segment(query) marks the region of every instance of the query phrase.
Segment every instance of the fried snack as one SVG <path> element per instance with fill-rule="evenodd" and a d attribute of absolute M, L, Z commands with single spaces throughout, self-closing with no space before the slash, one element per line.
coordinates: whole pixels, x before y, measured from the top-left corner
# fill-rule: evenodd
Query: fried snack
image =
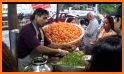
<path fill-rule="evenodd" d="M 60 22 L 56 23 L 55 22 L 49 25 L 45 28 L 44 29 L 45 36 L 46 36 L 51 43 L 61 44 L 66 43 L 73 41 L 79 37 L 80 37 L 81 33 L 81 32 L 80 28 L 73 24 L 69 23 Z"/>

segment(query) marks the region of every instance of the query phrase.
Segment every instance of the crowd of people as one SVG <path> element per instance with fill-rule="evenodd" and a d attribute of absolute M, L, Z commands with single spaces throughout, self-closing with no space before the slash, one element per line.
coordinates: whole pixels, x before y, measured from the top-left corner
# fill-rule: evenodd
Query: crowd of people
<path fill-rule="evenodd" d="M 80 42 L 79 49 L 83 51 L 87 54 L 91 54 L 92 56 L 91 60 L 86 68 L 86 71 L 91 71 L 102 72 L 100 71 L 107 72 L 119 72 L 117 71 L 121 72 L 122 70 L 122 20 L 122 11 L 121 7 L 123 6 L 120 6 L 117 11 L 115 15 L 115 18 L 113 18 L 109 15 L 105 16 L 102 26 L 99 27 L 100 24 L 99 24 L 97 20 L 91 12 L 90 11 L 87 15 L 87 18 L 89 22 L 88 26 L 84 26 L 86 27 L 84 36 Z M 8 48 L 4 48 L 5 46 L 4 42 L 2 46 L 3 47 L 2 51 L 3 55 L 3 59 L 2 60 L 3 64 L 2 69 L 4 71 L 23 71 L 24 67 L 28 64 L 30 63 L 31 59 L 35 56 L 40 56 L 45 54 L 46 55 L 56 55 L 58 54 L 63 56 L 69 53 L 68 51 L 60 49 L 55 49 L 48 47 L 50 44 L 50 43 L 46 37 L 45 37 L 43 32 L 42 27 L 47 24 L 48 21 L 47 20 L 49 16 L 49 12 L 48 11 L 41 8 L 39 8 L 35 10 L 30 19 L 31 23 L 28 24 L 22 28 L 19 34 L 18 42 L 17 47 L 18 66 L 18 69 L 13 63 L 12 55 Z M 66 18 L 68 19 L 64 22 L 70 23 L 74 23 L 77 24 L 76 19 L 71 17 L 72 18 Z M 83 20 L 82 23 L 80 20 L 81 24 L 78 25 L 80 25 L 84 24 Z M 8 64 L 12 65 L 11 68 L 10 68 Z M 9 52 L 5 54 L 6 51 L 8 51 Z M 74 47 L 70 45 L 70 47 L 71 47 L 73 48 Z M 9 57 L 8 57 L 10 54 L 11 58 Z M 64 45 L 63 47 L 65 47 Z M 6 56 L 7 54 L 8 56 Z M 83 26 L 82 27 L 83 29 Z"/>

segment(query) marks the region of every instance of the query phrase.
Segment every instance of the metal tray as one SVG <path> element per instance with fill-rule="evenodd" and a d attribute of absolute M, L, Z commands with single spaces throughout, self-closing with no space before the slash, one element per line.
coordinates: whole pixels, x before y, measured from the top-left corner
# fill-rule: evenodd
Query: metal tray
<path fill-rule="evenodd" d="M 85 66 L 84 66 L 80 67 L 82 66 L 78 67 L 80 66 L 76 67 L 67 66 L 59 65 L 53 65 L 54 71 L 57 72 L 81 72 L 85 71 Z"/>

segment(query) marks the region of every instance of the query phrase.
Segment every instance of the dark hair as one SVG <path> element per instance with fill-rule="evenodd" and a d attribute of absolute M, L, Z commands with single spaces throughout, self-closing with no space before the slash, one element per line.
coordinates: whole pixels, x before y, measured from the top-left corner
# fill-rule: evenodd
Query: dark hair
<path fill-rule="evenodd" d="M 104 18 L 108 18 L 107 19 L 109 22 L 111 29 L 114 30 L 114 19 L 109 15 L 108 15 Z"/>
<path fill-rule="evenodd" d="M 84 25 L 85 24 L 85 20 L 83 19 L 81 19 L 80 22 L 81 25 Z"/>
<path fill-rule="evenodd" d="M 96 45 L 93 49 L 92 54 L 93 52 L 90 66 L 89 71 L 94 71 L 98 72 L 96 71 L 111 72 L 116 72 L 120 71 L 118 72 L 122 71 L 122 41 L 121 36 L 120 36 L 115 35 L 111 36 L 101 39 Z"/>
<path fill-rule="evenodd" d="M 120 5 L 117 10 L 115 16 L 116 19 L 117 17 L 117 21 L 118 23 L 120 17 L 122 20 L 122 5 Z M 122 29 L 122 21 L 121 24 L 120 29 Z"/>
<path fill-rule="evenodd" d="M 73 17 L 68 17 L 66 21 L 68 23 L 72 22 L 75 18 Z"/>
<path fill-rule="evenodd" d="M 38 8 L 38 10 L 37 8 L 31 16 L 30 19 L 31 21 L 35 19 L 35 15 L 41 16 L 47 14 L 45 15 L 49 15 L 49 12 L 47 10 L 40 8 Z"/>
<path fill-rule="evenodd" d="M 115 16 L 116 17 L 122 17 L 122 5 L 120 5 L 117 9 Z"/>
<path fill-rule="evenodd" d="M 12 53 L 8 47 L 3 41 L 2 44 L 2 71 L 5 72 L 13 72 L 18 71 L 17 63 L 15 59 L 12 54 Z"/>

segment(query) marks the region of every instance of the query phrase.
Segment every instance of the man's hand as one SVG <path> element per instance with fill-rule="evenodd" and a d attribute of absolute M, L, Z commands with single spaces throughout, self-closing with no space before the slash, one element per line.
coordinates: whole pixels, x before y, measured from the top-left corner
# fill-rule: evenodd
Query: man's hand
<path fill-rule="evenodd" d="M 60 48 L 64 50 L 70 51 L 74 51 L 76 48 L 76 46 L 74 45 L 68 44 L 66 45 L 62 45 Z"/>
<path fill-rule="evenodd" d="M 62 56 L 64 56 L 68 54 L 69 52 L 65 50 L 59 49 L 57 50 L 59 50 L 59 54 Z"/>

